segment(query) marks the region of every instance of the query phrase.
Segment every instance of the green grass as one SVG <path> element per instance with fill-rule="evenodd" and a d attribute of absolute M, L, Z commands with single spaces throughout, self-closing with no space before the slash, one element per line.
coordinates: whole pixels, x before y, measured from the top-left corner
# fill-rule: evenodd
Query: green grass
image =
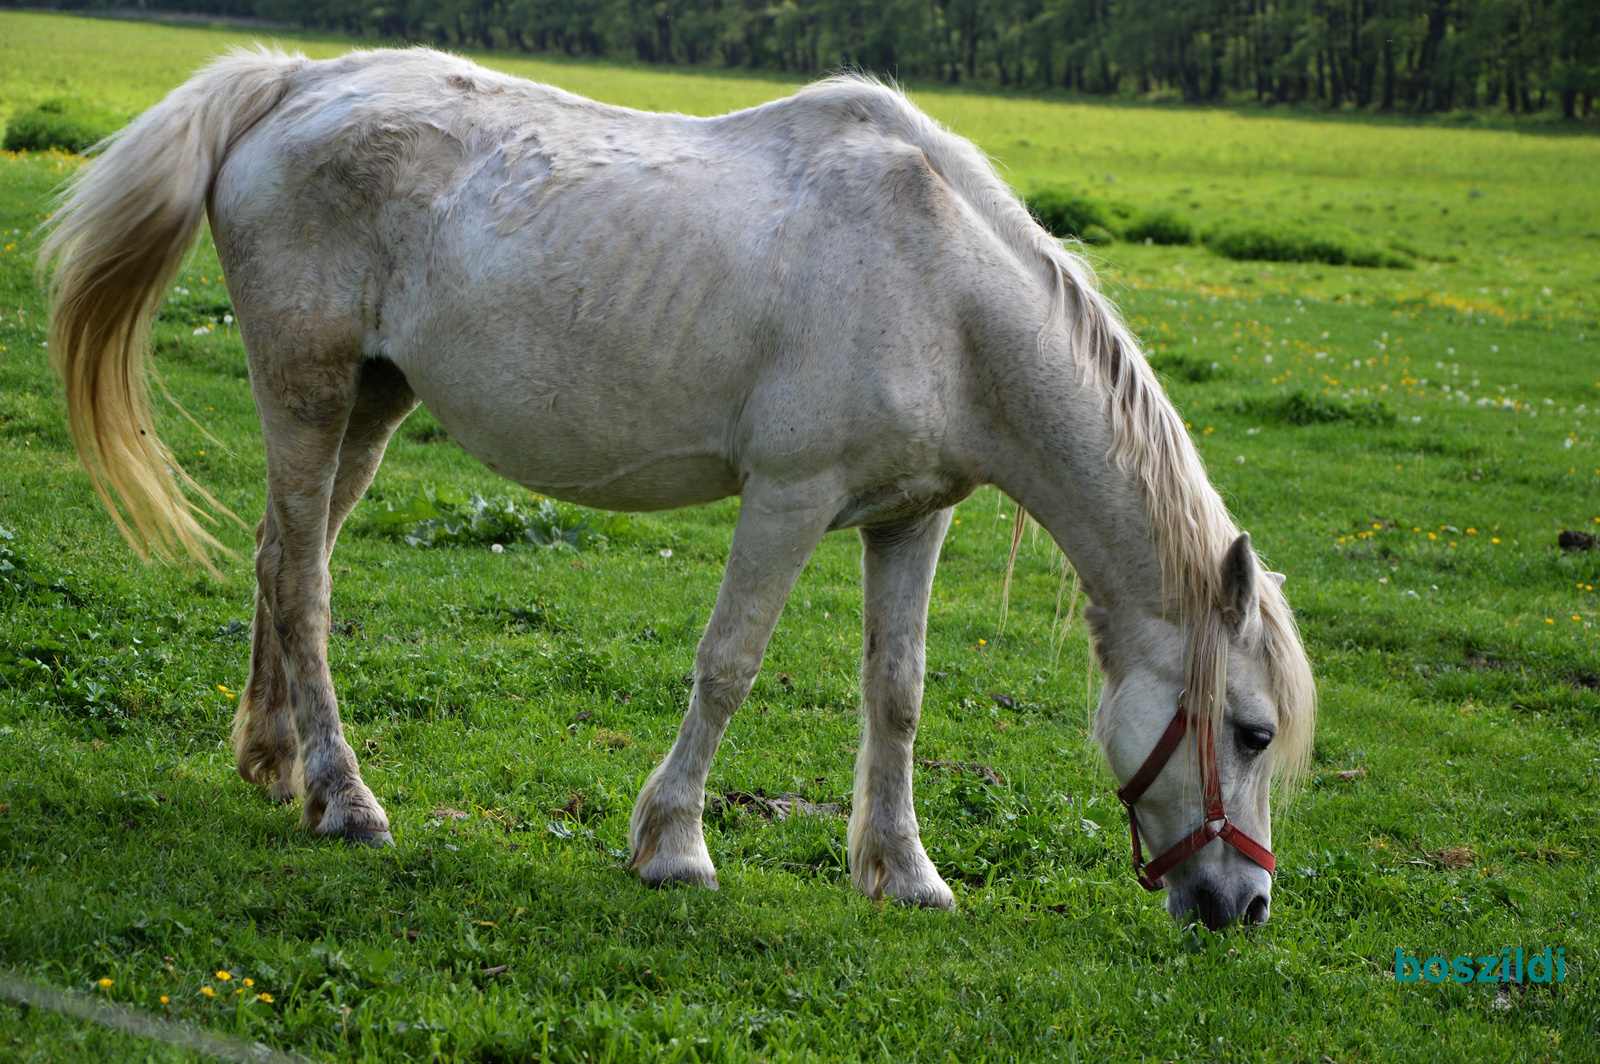
<path fill-rule="evenodd" d="M 955 914 L 906 911 L 853 896 L 842 863 L 844 821 L 727 810 L 706 819 L 723 890 L 648 892 L 621 866 L 632 796 L 670 742 L 739 503 L 643 517 L 588 549 L 406 545 L 386 516 L 428 498 L 532 500 L 496 479 L 419 415 L 403 429 L 335 554 L 332 664 L 349 736 L 394 824 L 397 847 L 370 853 L 317 842 L 233 775 L 226 730 L 245 675 L 251 588 L 247 532 L 222 528 L 238 554 L 219 583 L 188 567 L 141 567 L 120 543 L 72 455 L 46 353 L 28 236 L 74 159 L 31 155 L 0 159 L 0 524 L 15 538 L 0 540 L 0 963 L 21 975 L 321 1058 L 387 1060 L 1185 1060 L 1592 1059 L 1597 1030 L 1600 713 L 1600 554 L 1557 551 L 1559 530 L 1600 528 L 1596 282 L 1595 141 L 930 94 L 919 100 L 1011 166 L 1012 181 L 1070 186 L 1156 208 L 1170 202 L 1204 225 L 1218 215 L 1315 226 L 1325 220 L 1437 253 L 1412 271 L 1229 262 L 1201 248 L 1114 244 L 1097 249 L 1113 292 L 1148 345 L 1233 511 L 1289 586 L 1320 681 L 1323 712 L 1311 782 L 1274 827 L 1280 864 L 1271 923 L 1253 934 L 1180 932 L 1131 878 L 1111 782 L 1087 738 L 1088 652 L 1080 623 L 1055 651 L 1056 556 L 1026 537 L 1004 631 L 998 626 L 1010 507 L 988 490 L 961 504 L 934 590 L 922 758 L 993 766 L 1003 786 L 933 764 L 917 768 L 918 812 L 933 859 L 958 892 Z M 797 587 L 749 703 L 735 719 L 709 787 L 849 801 L 860 647 L 858 546 L 846 533 L 828 537 Z M 251 521 L 263 505 L 263 460 L 236 330 L 227 325 L 214 253 L 202 247 L 156 329 L 161 374 L 215 442 L 170 409 L 160 430 L 199 479 Z M 0 112 L 65 97 L 127 118 L 238 34 L 0 13 Z M 612 100 L 709 112 L 778 95 L 781 84 L 496 60 L 497 64 Z M 1507 946 L 1565 948 L 1569 978 L 1561 987 L 1395 984 L 1392 954 L 1486 954 Z M 0 1060 L 178 1059 L 134 1039 L 0 1004 Z"/>

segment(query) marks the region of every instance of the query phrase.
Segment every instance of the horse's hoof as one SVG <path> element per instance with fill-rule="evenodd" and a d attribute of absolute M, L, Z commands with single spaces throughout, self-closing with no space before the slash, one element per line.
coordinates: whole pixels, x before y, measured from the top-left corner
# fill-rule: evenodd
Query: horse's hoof
<path fill-rule="evenodd" d="M 864 860 L 854 866 L 862 870 L 852 879 L 857 890 L 875 901 L 893 902 L 910 907 L 949 910 L 956 906 L 953 892 L 924 857 L 920 863 L 926 866 L 898 876 L 891 874 L 890 869 L 880 862 L 870 864 Z"/>
<path fill-rule="evenodd" d="M 350 829 L 339 833 L 338 837 L 342 839 L 347 845 L 359 845 L 371 848 L 378 849 L 393 845 L 392 834 L 386 830 L 358 829 Z"/>
<path fill-rule="evenodd" d="M 903 895 L 886 894 L 884 900 L 892 901 L 906 907 L 942 910 L 952 910 L 955 906 L 954 896 L 947 886 L 939 884 L 942 890 L 926 888 Z"/>
<path fill-rule="evenodd" d="M 715 869 L 701 869 L 689 864 L 680 864 L 675 867 L 648 867 L 639 869 L 640 879 L 651 888 L 665 888 L 679 886 L 699 887 L 714 891 L 721 889 Z"/>

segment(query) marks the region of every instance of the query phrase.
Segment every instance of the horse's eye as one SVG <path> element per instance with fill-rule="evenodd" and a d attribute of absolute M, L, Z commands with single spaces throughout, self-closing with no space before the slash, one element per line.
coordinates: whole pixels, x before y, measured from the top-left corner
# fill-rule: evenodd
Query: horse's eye
<path fill-rule="evenodd" d="M 1240 727 L 1238 731 L 1239 740 L 1244 747 L 1253 752 L 1258 752 L 1265 749 L 1273 741 L 1274 733 L 1269 730 L 1256 728 Z"/>

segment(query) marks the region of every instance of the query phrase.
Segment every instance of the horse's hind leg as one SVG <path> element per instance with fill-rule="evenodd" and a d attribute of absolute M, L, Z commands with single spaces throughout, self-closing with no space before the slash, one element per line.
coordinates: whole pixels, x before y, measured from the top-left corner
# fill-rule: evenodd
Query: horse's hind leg
<path fill-rule="evenodd" d="M 756 677 L 764 651 L 791 589 L 842 500 L 830 485 L 814 482 L 782 487 L 747 482 L 729 558 L 713 613 L 697 650 L 691 703 L 670 753 L 644 783 L 632 814 L 629 835 L 632 864 L 645 882 L 653 886 L 675 881 L 717 888 L 716 873 L 705 843 L 702 824 L 705 784 L 710 764 L 732 714 L 745 699 Z"/>
<path fill-rule="evenodd" d="M 231 727 L 237 770 L 244 781 L 267 787 L 274 801 L 288 801 L 293 797 L 292 772 L 297 751 L 284 677 L 282 657 L 267 600 L 258 586 L 255 596 L 249 674 Z M 261 549 L 268 522 L 263 518 L 256 529 L 257 549 Z"/>
<path fill-rule="evenodd" d="M 952 511 L 947 510 L 896 526 L 862 530 L 864 591 L 863 730 L 858 753 L 848 845 L 852 881 L 857 888 L 872 898 L 891 897 L 918 904 L 944 908 L 953 905 L 953 894 L 924 852 L 912 800 L 913 748 L 923 691 L 926 619 L 934 572 Z"/>
<path fill-rule="evenodd" d="M 264 431 L 269 479 L 268 504 L 257 540 L 258 629 L 252 667 L 263 668 L 260 693 L 282 697 L 272 702 L 252 700 L 242 733 L 246 752 L 265 745 L 281 773 L 285 731 L 275 714 L 289 713 L 295 750 L 290 786 L 305 797 L 303 821 L 321 833 L 374 844 L 389 841 L 387 817 L 361 779 L 354 754 L 343 737 L 327 659 L 330 582 L 326 558 L 340 524 L 371 479 L 389 434 L 415 402 L 402 381 L 385 380 L 390 371 L 375 363 L 289 355 L 258 359 L 252 350 L 252 386 Z M 265 709 L 258 723 L 254 718 L 257 707 Z"/>
<path fill-rule="evenodd" d="M 273 800 L 286 801 L 293 797 L 293 767 L 298 750 L 284 680 L 282 653 L 266 598 L 258 586 L 253 624 L 250 671 L 232 727 L 237 769 L 244 780 L 269 788 Z M 338 531 L 375 476 L 390 436 L 418 403 L 402 373 L 385 359 L 361 364 L 355 402 L 341 442 L 337 471 L 330 499 L 325 555 L 330 556 Z M 264 518 L 257 528 L 257 546 L 260 550 L 268 521 Z"/>

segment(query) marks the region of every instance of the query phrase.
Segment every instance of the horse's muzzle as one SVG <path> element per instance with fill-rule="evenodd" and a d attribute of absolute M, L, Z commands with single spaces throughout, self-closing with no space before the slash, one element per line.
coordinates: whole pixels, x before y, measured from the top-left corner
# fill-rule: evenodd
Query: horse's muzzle
<path fill-rule="evenodd" d="M 1236 921 L 1248 926 L 1265 923 L 1270 914 L 1270 895 L 1249 877 L 1236 884 L 1218 884 L 1207 876 L 1194 883 L 1170 888 L 1167 903 L 1168 910 L 1174 918 L 1184 923 L 1199 922 L 1212 931 L 1220 930 Z"/>

